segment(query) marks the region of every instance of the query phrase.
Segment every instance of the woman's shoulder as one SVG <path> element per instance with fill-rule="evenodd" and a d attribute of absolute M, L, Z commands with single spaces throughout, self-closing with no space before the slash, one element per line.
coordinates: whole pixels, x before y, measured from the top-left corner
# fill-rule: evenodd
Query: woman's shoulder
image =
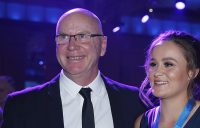
<path fill-rule="evenodd" d="M 140 128 L 150 128 L 150 127 L 153 123 L 157 114 L 157 113 L 159 109 L 158 105 L 157 107 L 155 107 L 146 111 L 141 118 L 140 124 Z"/>
<path fill-rule="evenodd" d="M 144 117 L 148 117 L 148 118 L 156 116 L 154 115 L 157 114 L 158 110 L 159 110 L 159 106 L 157 106 L 153 108 L 146 111 L 144 115 Z"/>

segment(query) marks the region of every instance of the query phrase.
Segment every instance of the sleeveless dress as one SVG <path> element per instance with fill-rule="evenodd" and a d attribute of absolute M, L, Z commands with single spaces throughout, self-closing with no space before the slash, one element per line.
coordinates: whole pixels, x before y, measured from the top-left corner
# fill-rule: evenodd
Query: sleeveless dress
<path fill-rule="evenodd" d="M 151 109 L 146 112 L 145 113 L 142 118 L 140 124 L 140 128 L 153 128 L 153 123 L 155 122 L 155 118 L 157 114 L 157 107 L 155 107 Z M 189 120 L 185 125 L 184 128 L 200 128 L 200 105 L 198 108 Z"/>

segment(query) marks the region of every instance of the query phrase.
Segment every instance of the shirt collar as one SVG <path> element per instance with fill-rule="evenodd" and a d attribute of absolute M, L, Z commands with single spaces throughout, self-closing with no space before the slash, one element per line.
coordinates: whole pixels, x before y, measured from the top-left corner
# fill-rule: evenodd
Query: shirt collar
<path fill-rule="evenodd" d="M 74 82 L 64 75 L 63 69 L 62 71 L 61 69 L 60 78 L 60 86 L 61 90 L 66 91 L 67 91 L 67 94 L 68 92 L 71 96 L 75 97 L 79 92 L 81 88 L 81 86 L 80 86 Z"/>
<path fill-rule="evenodd" d="M 82 87 L 82 86 L 79 85 L 74 82 L 64 75 L 64 71 L 62 70 L 61 69 L 60 78 L 60 86 L 61 90 L 64 90 L 72 96 L 75 97 L 79 92 Z M 100 71 L 98 71 L 98 73 L 96 77 L 89 85 L 83 87 L 85 88 L 90 87 L 92 90 L 92 94 L 96 95 L 100 95 L 100 93 L 102 89 L 104 84 L 100 74 Z"/>
<path fill-rule="evenodd" d="M 100 74 L 100 71 L 98 71 L 97 77 L 87 86 L 85 87 L 90 87 L 92 90 L 92 94 L 96 95 L 100 95 L 101 89 L 102 91 L 103 84 L 104 84 Z"/>

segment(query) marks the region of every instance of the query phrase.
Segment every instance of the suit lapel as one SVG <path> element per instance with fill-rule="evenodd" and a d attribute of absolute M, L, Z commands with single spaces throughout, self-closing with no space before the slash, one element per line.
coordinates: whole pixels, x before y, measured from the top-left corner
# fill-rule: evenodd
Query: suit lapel
<path fill-rule="evenodd" d="M 121 111 L 123 106 L 122 105 L 120 101 L 121 99 L 119 97 L 119 93 L 120 93 L 116 87 L 115 86 L 115 85 L 110 83 L 109 79 L 105 77 L 102 74 L 102 77 L 104 81 L 107 91 L 110 103 L 112 115 L 113 118 L 114 128 L 122 128 L 124 127 L 122 121 L 123 123 L 123 115 Z"/>
<path fill-rule="evenodd" d="M 51 120 L 49 120 L 51 125 L 49 126 L 52 128 L 64 128 L 63 116 L 62 105 L 60 94 L 59 80 L 59 76 L 58 74 L 55 78 L 50 81 L 48 88 L 48 103 L 49 103 L 47 108 L 49 109 L 48 111 L 49 119 Z"/>

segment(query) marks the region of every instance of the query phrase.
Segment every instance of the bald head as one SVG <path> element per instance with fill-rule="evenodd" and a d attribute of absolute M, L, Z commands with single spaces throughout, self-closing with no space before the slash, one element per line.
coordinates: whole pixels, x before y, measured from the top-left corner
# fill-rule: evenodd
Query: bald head
<path fill-rule="evenodd" d="M 71 21 L 69 22 L 67 23 L 69 24 L 73 24 L 75 22 L 79 22 L 80 24 L 84 22 L 82 21 L 86 21 L 95 29 L 96 33 L 103 34 L 101 21 L 99 19 L 95 14 L 88 10 L 81 8 L 77 8 L 70 10 L 63 14 L 59 19 L 57 23 L 56 32 L 57 35 L 59 33 L 59 29 L 62 23 L 67 21 Z M 85 25 L 87 25 L 86 23 Z M 64 25 L 63 27 L 65 27 Z"/>
<path fill-rule="evenodd" d="M 98 17 L 93 13 L 87 10 L 79 8 L 77 8 L 69 11 L 63 14 L 60 18 L 57 24 L 56 31 L 56 39 L 60 38 L 59 39 L 64 41 L 62 45 L 57 42 L 56 52 L 58 61 L 63 69 L 65 75 L 79 85 L 84 86 L 88 85 L 88 84 L 94 80 L 98 73 L 98 66 L 99 58 L 104 55 L 106 51 L 107 41 L 107 37 L 103 35 L 101 23 Z"/>

